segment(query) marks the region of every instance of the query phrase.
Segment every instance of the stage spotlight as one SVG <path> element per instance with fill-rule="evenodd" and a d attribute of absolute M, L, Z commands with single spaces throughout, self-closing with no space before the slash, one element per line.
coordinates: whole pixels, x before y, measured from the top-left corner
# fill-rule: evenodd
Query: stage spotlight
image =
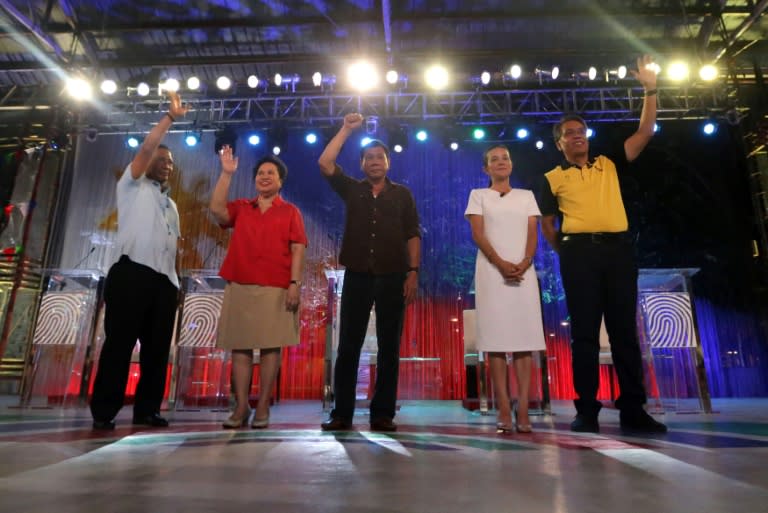
<path fill-rule="evenodd" d="M 92 98 L 92 87 L 87 81 L 81 78 L 67 78 L 66 83 L 66 91 L 72 98 L 79 101 L 84 100 L 88 100 Z"/>
<path fill-rule="evenodd" d="M 315 72 L 312 76 L 312 80 L 313 86 L 318 87 L 320 87 L 322 84 L 323 77 L 321 73 L 318 71 L 319 72 Z"/>
<path fill-rule="evenodd" d="M 378 130 L 378 123 L 379 121 L 377 116 L 368 116 L 365 120 L 365 125 L 366 133 L 370 135 L 375 135 Z"/>
<path fill-rule="evenodd" d="M 661 66 L 655 62 L 651 62 L 645 66 L 647 70 L 648 69 L 654 71 L 657 75 L 661 73 Z"/>
<path fill-rule="evenodd" d="M 710 121 L 708 121 L 702 126 L 702 130 L 705 135 L 710 136 L 708 135 L 713 135 L 717 130 L 717 126 L 714 122 Z"/>
<path fill-rule="evenodd" d="M 364 136 L 361 140 L 360 142 L 360 146 L 363 147 L 370 143 L 373 139 L 372 138 L 368 136 Z"/>
<path fill-rule="evenodd" d="M 186 83 L 189 90 L 197 90 L 199 89 L 201 84 L 199 78 L 195 76 L 191 76 L 193 77 L 189 77 Z"/>
<path fill-rule="evenodd" d="M 230 79 L 228 77 L 224 76 L 219 76 L 216 81 L 217 88 L 223 91 L 227 90 L 231 87 L 232 83 Z"/>
<path fill-rule="evenodd" d="M 477 141 L 480 141 L 484 139 L 486 135 L 486 131 L 482 128 L 473 128 L 472 135 L 473 139 Z"/>
<path fill-rule="evenodd" d="M 306 134 L 305 139 L 306 142 L 311 145 L 316 143 L 318 139 L 318 136 L 313 132 L 309 132 L 311 133 Z"/>
<path fill-rule="evenodd" d="M 480 81 L 482 85 L 488 85 L 490 82 L 491 78 L 491 74 L 487 71 L 483 71 L 480 76 Z"/>
<path fill-rule="evenodd" d="M 277 156 L 281 153 L 281 148 L 279 145 L 275 145 L 272 149 L 272 153 Z"/>
<path fill-rule="evenodd" d="M 522 140 L 528 138 L 529 134 L 528 130 L 524 128 L 521 128 L 516 131 L 516 135 L 518 139 Z"/>
<path fill-rule="evenodd" d="M 102 82 L 100 88 L 104 94 L 111 95 L 115 93 L 117 89 L 117 83 L 113 80 L 108 79 L 103 81 Z"/>
<path fill-rule="evenodd" d="M 717 68 L 714 65 L 708 64 L 701 67 L 699 71 L 699 76 L 702 80 L 707 81 L 713 81 L 717 78 L 719 73 Z"/>
<path fill-rule="evenodd" d="M 136 90 L 138 95 L 142 96 L 146 96 L 149 95 L 150 91 L 150 87 L 146 82 L 143 82 L 139 83 Z"/>
<path fill-rule="evenodd" d="M 560 70 L 558 66 L 553 66 L 551 70 L 551 77 L 554 81 L 555 80 L 559 77 Z"/>
<path fill-rule="evenodd" d="M 230 128 L 226 128 L 218 131 L 215 134 L 214 152 L 218 155 L 223 146 L 228 146 L 232 149 L 233 155 L 236 151 L 236 148 L 238 136 L 234 130 Z"/>
<path fill-rule="evenodd" d="M 515 80 L 519 79 L 522 73 L 522 69 L 520 65 L 516 64 L 515 64 L 510 67 L 510 74 L 511 78 Z"/>
<path fill-rule="evenodd" d="M 658 123 L 654 123 L 654 133 L 656 133 L 660 131 L 660 125 Z"/>
<path fill-rule="evenodd" d="M 424 76 L 427 86 L 435 90 L 441 90 L 448 86 L 449 76 L 447 69 L 440 65 L 431 65 L 425 72 Z"/>
<path fill-rule="evenodd" d="M 586 136 L 588 139 L 593 137 L 595 135 L 595 131 L 591 128 L 587 128 L 586 135 Z"/>
<path fill-rule="evenodd" d="M 688 79 L 689 75 L 689 68 L 686 62 L 678 61 L 673 61 L 669 66 L 667 71 L 667 75 L 670 80 L 677 81 L 682 81 Z"/>
<path fill-rule="evenodd" d="M 247 79 L 247 84 L 249 88 L 253 89 L 258 87 L 260 82 L 258 76 L 254 74 L 251 74 Z"/>
<path fill-rule="evenodd" d="M 418 141 L 423 142 L 427 141 L 428 138 L 428 134 L 426 130 L 422 129 L 421 129 L 417 131 L 415 136 Z"/>
<path fill-rule="evenodd" d="M 128 136 L 126 140 L 126 144 L 129 148 L 134 149 L 139 147 L 142 141 L 141 137 L 134 135 L 130 135 L 132 136 Z"/>
<path fill-rule="evenodd" d="M 178 80 L 174 78 L 170 78 L 165 80 L 160 86 L 160 91 L 164 90 L 173 92 L 177 92 L 180 88 L 180 84 Z"/>
<path fill-rule="evenodd" d="M 350 65 L 347 70 L 347 77 L 349 86 L 354 89 L 362 92 L 367 91 L 373 88 L 378 84 L 379 78 L 379 74 L 375 67 L 370 62 L 361 60 Z"/>
<path fill-rule="evenodd" d="M 398 125 L 391 125 L 387 127 L 387 141 L 396 153 L 400 153 L 408 146 L 408 137 L 405 129 Z"/>
<path fill-rule="evenodd" d="M 626 66 L 622 65 L 618 67 L 617 71 L 617 75 L 619 79 L 624 79 L 626 76 L 628 71 Z"/>
<path fill-rule="evenodd" d="M 449 148 L 453 151 L 457 151 L 459 148 L 459 143 L 456 141 L 451 141 L 449 144 Z"/>
<path fill-rule="evenodd" d="M 92 126 L 85 130 L 85 137 L 88 142 L 95 142 L 98 136 L 98 130 L 94 127 Z"/>
<path fill-rule="evenodd" d="M 283 82 L 283 78 L 281 74 L 280 73 L 276 73 L 273 80 L 274 84 L 279 87 L 281 86 Z"/>
<path fill-rule="evenodd" d="M 385 76 L 387 83 L 394 85 L 398 82 L 399 78 L 399 74 L 396 70 L 392 69 L 388 70 Z"/>
<path fill-rule="evenodd" d="M 591 66 L 588 70 L 587 77 L 588 75 L 589 80 L 595 80 L 597 75 L 597 69 L 593 66 Z"/>
<path fill-rule="evenodd" d="M 199 135 L 195 133 L 188 133 L 185 138 L 185 142 L 187 146 L 192 147 L 193 147 L 197 145 L 199 141 Z"/>
<path fill-rule="evenodd" d="M 536 149 L 538 150 L 542 150 L 544 147 L 544 142 L 541 140 L 537 140 L 535 144 Z"/>
<path fill-rule="evenodd" d="M 256 146 L 260 144 L 261 140 L 260 136 L 256 134 L 252 134 L 248 136 L 248 143 L 253 146 Z"/>

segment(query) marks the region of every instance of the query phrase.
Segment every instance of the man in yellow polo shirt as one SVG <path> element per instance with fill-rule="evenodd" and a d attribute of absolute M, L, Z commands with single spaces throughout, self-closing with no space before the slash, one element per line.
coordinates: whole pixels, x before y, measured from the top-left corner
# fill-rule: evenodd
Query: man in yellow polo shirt
<path fill-rule="evenodd" d="M 637 60 L 638 70 L 631 72 L 644 88 L 644 99 L 638 130 L 624 142 L 623 148 L 615 155 L 590 158 L 586 123 L 580 116 L 567 115 L 552 129 L 556 146 L 564 154 L 563 164 L 546 173 L 539 201 L 542 214 L 542 231 L 551 246 L 559 252 L 561 274 L 570 316 L 572 357 L 574 386 L 578 397 L 575 401 L 577 415 L 571 426 L 571 431 L 599 433 L 598 414 L 602 406 L 596 398 L 599 381 L 599 331 L 603 317 L 609 335 L 614 366 L 619 380 L 620 394 L 615 406 L 620 410 L 620 424 L 623 432 L 662 433 L 668 429 L 647 414 L 643 407 L 646 401 L 641 358 L 636 328 L 637 272 L 632 242 L 627 232 L 628 223 L 619 185 L 620 171 L 638 157 L 653 135 L 656 116 L 656 75 L 650 57 L 645 56 Z M 556 216 L 561 218 L 559 234 L 555 222 Z"/>

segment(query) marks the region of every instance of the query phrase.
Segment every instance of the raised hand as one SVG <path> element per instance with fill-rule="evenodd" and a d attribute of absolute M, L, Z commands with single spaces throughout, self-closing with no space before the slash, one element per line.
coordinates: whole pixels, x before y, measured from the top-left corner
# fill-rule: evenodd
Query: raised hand
<path fill-rule="evenodd" d="M 364 118 L 361 114 L 357 113 L 351 113 L 344 116 L 344 128 L 352 130 L 356 129 L 362 125 Z"/>
<path fill-rule="evenodd" d="M 182 105 L 180 97 L 177 92 L 173 91 L 167 91 L 170 103 L 169 109 L 169 113 L 173 119 L 178 119 L 186 114 L 188 110 L 188 107 Z"/>
<path fill-rule="evenodd" d="M 630 70 L 630 72 L 641 84 L 646 90 L 651 90 L 656 88 L 657 78 L 656 71 L 652 65 L 653 61 L 649 55 L 645 55 L 637 59 L 637 70 Z"/>
<path fill-rule="evenodd" d="M 235 173 L 237 168 L 238 162 L 238 158 L 233 156 L 232 148 L 228 145 L 224 145 L 219 153 L 220 160 L 222 173 L 231 175 Z"/>

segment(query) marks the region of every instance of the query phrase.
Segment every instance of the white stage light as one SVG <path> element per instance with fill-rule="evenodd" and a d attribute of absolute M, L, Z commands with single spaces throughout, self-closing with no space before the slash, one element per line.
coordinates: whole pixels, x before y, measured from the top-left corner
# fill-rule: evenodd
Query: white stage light
<path fill-rule="evenodd" d="M 218 89 L 223 90 L 221 91 L 228 90 L 231 86 L 232 84 L 230 79 L 225 76 L 221 76 L 217 78 L 216 83 Z"/>
<path fill-rule="evenodd" d="M 680 61 L 675 61 L 670 64 L 667 71 L 667 75 L 670 80 L 677 81 L 682 81 L 688 79 L 689 75 L 689 69 L 687 63 Z"/>
<path fill-rule="evenodd" d="M 312 76 L 312 82 L 315 87 L 320 87 L 322 83 L 322 74 L 319 72 L 315 72 Z"/>
<path fill-rule="evenodd" d="M 711 122 L 708 122 L 703 125 L 702 130 L 705 135 L 711 135 L 715 133 L 717 129 L 717 127 L 715 123 Z"/>
<path fill-rule="evenodd" d="M 187 88 L 190 90 L 198 90 L 200 87 L 200 81 L 198 77 L 194 76 L 191 77 L 187 79 Z"/>
<path fill-rule="evenodd" d="M 428 135 L 427 131 L 422 129 L 422 130 L 417 131 L 416 135 L 416 139 L 419 141 L 424 142 L 428 139 Z"/>
<path fill-rule="evenodd" d="M 619 79 L 624 79 L 626 76 L 628 71 L 626 66 L 622 65 L 618 67 L 617 71 L 617 75 Z"/>
<path fill-rule="evenodd" d="M 491 74 L 487 71 L 483 71 L 480 76 L 480 80 L 482 85 L 488 85 L 490 82 L 491 78 Z"/>
<path fill-rule="evenodd" d="M 161 85 L 161 89 L 167 91 L 176 92 L 180 89 L 180 84 L 178 80 L 174 78 L 169 78 Z"/>
<path fill-rule="evenodd" d="M 281 147 L 277 145 L 272 148 L 272 153 L 277 156 L 278 155 L 281 153 Z"/>
<path fill-rule="evenodd" d="M 537 140 L 535 144 L 535 146 L 538 150 L 542 150 L 544 148 L 544 144 L 542 140 Z"/>
<path fill-rule="evenodd" d="M 551 72 L 551 78 L 554 80 L 558 78 L 559 76 L 560 70 L 558 66 L 553 66 Z"/>
<path fill-rule="evenodd" d="M 138 84 L 137 89 L 137 94 L 141 96 L 145 96 L 149 95 L 150 91 L 150 87 L 146 82 L 142 82 Z"/>
<path fill-rule="evenodd" d="M 594 136 L 595 135 L 595 131 L 591 128 L 587 128 L 586 135 L 587 138 L 590 138 Z"/>
<path fill-rule="evenodd" d="M 305 141 L 309 144 L 314 144 L 317 142 L 318 138 L 316 134 L 312 132 L 309 132 L 305 137 Z"/>
<path fill-rule="evenodd" d="M 719 73 L 717 68 L 714 65 L 708 64 L 701 67 L 699 71 L 699 76 L 702 80 L 707 81 L 712 81 L 717 79 Z"/>
<path fill-rule="evenodd" d="M 529 134 L 528 130 L 524 128 L 521 128 L 516 131 L 516 135 L 518 139 L 525 139 L 527 138 Z"/>
<path fill-rule="evenodd" d="M 458 142 L 454 141 L 453 140 L 450 144 L 450 149 L 453 151 L 457 151 L 459 147 L 459 146 Z"/>
<path fill-rule="evenodd" d="M 399 153 L 401 153 L 403 150 L 403 146 L 400 144 L 395 144 L 393 148 L 394 152 Z"/>
<path fill-rule="evenodd" d="M 515 64 L 511 66 L 510 71 L 510 77 L 516 80 L 519 79 L 522 73 L 522 69 L 520 65 L 516 64 Z"/>
<path fill-rule="evenodd" d="M 392 69 L 388 71 L 387 72 L 385 78 L 387 82 L 388 83 L 392 85 L 396 84 L 398 82 L 399 78 L 399 74 L 396 70 Z"/>
<path fill-rule="evenodd" d="M 359 91 L 367 91 L 373 88 L 378 84 L 379 78 L 379 74 L 375 67 L 368 61 L 357 61 L 349 66 L 347 70 L 347 77 L 349 86 Z"/>
<path fill-rule="evenodd" d="M 259 83 L 259 78 L 255 75 L 250 75 L 247 79 L 247 83 L 248 87 L 253 89 L 254 88 L 258 87 Z"/>
<path fill-rule="evenodd" d="M 274 76 L 274 84 L 279 87 L 280 86 L 282 85 L 283 79 L 282 75 L 280 73 L 276 73 Z"/>
<path fill-rule="evenodd" d="M 248 137 L 248 143 L 253 146 L 255 146 L 260 144 L 260 138 L 257 134 L 253 134 Z"/>
<path fill-rule="evenodd" d="M 115 93 L 117 89 L 117 83 L 113 80 L 107 79 L 102 82 L 100 87 L 101 91 L 105 94 L 110 95 Z"/>
<path fill-rule="evenodd" d="M 431 65 L 425 72 L 424 78 L 427 85 L 431 88 L 437 90 L 443 89 L 448 86 L 449 78 L 447 69 L 440 65 Z"/>
<path fill-rule="evenodd" d="M 92 98 L 92 87 L 88 82 L 81 78 L 68 78 L 66 81 L 66 91 L 72 98 L 79 101 L 84 100 L 88 100 Z"/>
<path fill-rule="evenodd" d="M 597 75 L 597 69 L 593 66 L 588 69 L 588 76 L 589 80 L 595 80 L 595 79 Z"/>

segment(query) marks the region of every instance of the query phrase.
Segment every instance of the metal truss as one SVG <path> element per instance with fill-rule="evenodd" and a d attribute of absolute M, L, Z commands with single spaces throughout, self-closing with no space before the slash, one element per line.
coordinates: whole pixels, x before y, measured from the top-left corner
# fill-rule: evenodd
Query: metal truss
<path fill-rule="evenodd" d="M 551 123 L 565 113 L 579 113 L 593 122 L 638 120 L 642 104 L 642 88 L 616 87 L 591 88 L 504 90 L 481 90 L 437 93 L 401 92 L 357 94 L 273 95 L 266 94 L 249 97 L 227 97 L 185 100 L 190 108 L 185 120 L 173 125 L 176 130 L 218 128 L 232 124 L 249 124 L 255 127 L 275 125 L 294 126 L 335 126 L 346 113 L 360 112 L 367 116 L 377 116 L 381 121 L 408 124 L 419 122 L 450 122 L 456 124 L 502 124 L 512 121 L 526 120 L 533 123 Z M 734 102 L 724 87 L 660 88 L 658 94 L 658 120 L 700 119 L 723 114 L 735 108 Z M 158 114 L 166 110 L 167 104 L 158 100 L 129 99 L 110 104 L 108 111 L 94 111 L 80 115 L 80 126 L 98 127 L 100 132 L 140 131 L 157 121 Z"/>

